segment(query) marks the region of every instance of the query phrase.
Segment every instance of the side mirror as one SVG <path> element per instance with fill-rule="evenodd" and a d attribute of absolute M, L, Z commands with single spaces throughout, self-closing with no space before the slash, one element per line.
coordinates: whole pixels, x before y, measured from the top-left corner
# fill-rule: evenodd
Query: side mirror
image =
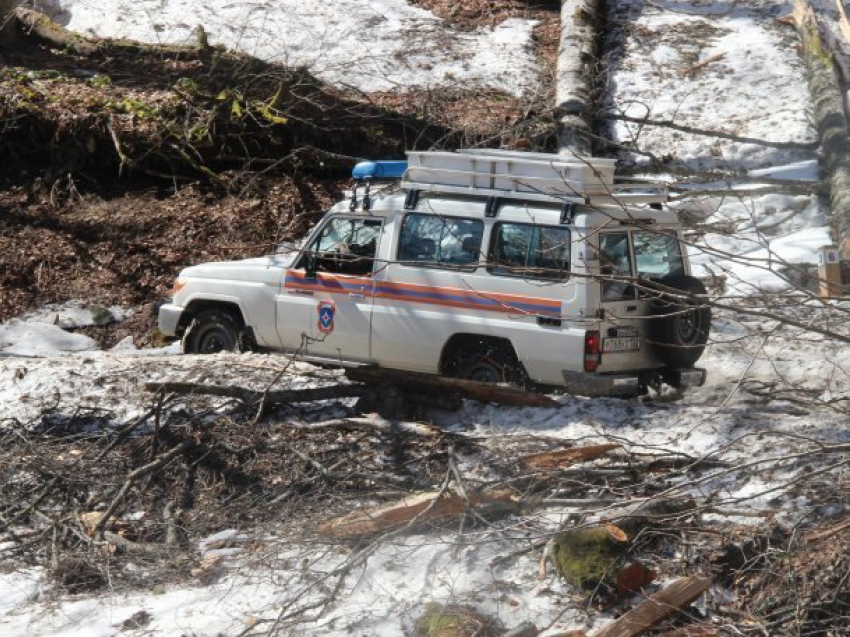
<path fill-rule="evenodd" d="M 305 253 L 305 278 L 315 278 L 317 273 L 318 267 L 316 253 L 312 251 L 308 251 L 310 252 Z"/>

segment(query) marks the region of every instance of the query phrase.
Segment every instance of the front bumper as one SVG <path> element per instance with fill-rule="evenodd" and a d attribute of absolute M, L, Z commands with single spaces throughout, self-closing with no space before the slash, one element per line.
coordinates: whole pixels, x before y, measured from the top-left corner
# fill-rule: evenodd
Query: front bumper
<path fill-rule="evenodd" d="M 159 306 L 158 313 L 158 328 L 161 333 L 168 336 L 177 336 L 177 330 L 181 316 L 184 310 L 184 308 L 168 303 L 165 303 Z"/>
<path fill-rule="evenodd" d="M 701 368 L 688 368 L 686 369 L 662 369 L 630 374 L 596 374 L 563 370 L 562 374 L 566 389 L 572 393 L 590 396 L 633 396 L 646 392 L 646 387 L 660 380 L 673 387 L 682 388 L 702 386 L 705 382 L 706 376 L 706 370 Z"/>

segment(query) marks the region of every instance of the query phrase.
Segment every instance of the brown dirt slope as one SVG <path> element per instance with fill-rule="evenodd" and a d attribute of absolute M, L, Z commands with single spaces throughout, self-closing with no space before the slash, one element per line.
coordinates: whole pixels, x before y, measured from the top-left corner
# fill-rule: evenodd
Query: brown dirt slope
<path fill-rule="evenodd" d="M 474 145 L 499 146 L 529 134 L 528 118 L 543 106 L 490 91 L 366 95 L 332 89 L 300 69 L 288 69 L 220 49 L 196 54 L 111 50 L 84 57 L 26 42 L 14 51 L 0 51 L 0 201 L 0 322 L 48 303 L 76 298 L 102 304 L 152 307 L 153 302 L 165 297 L 180 267 L 209 260 L 239 258 L 268 253 L 282 240 L 300 237 L 346 186 L 350 169 L 358 158 L 401 157 L 406 149 Z M 130 331 L 141 345 L 152 339 L 152 313 L 144 310 L 129 326 L 107 328 L 102 336 L 106 346 Z"/>

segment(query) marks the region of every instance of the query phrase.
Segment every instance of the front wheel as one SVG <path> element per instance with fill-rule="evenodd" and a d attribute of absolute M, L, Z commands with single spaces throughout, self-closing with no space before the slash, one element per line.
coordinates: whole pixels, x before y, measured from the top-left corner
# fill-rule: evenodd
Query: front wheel
<path fill-rule="evenodd" d="M 218 310 L 207 310 L 198 314 L 193 320 L 183 340 L 183 352 L 189 354 L 211 354 L 225 351 L 232 352 L 241 350 L 240 343 L 240 336 L 242 329 L 237 319 L 229 312 Z"/>

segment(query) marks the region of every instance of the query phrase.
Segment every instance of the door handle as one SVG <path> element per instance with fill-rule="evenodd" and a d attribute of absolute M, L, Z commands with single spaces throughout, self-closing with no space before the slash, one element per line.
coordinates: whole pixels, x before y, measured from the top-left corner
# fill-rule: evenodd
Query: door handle
<path fill-rule="evenodd" d="M 361 293 L 349 293 L 349 297 L 355 299 L 363 299 L 365 298 L 365 294 Z"/>
<path fill-rule="evenodd" d="M 313 296 L 314 292 L 309 290 L 299 289 L 289 289 L 286 294 L 298 295 Z"/>
<path fill-rule="evenodd" d="M 628 305 L 630 306 L 626 306 L 626 311 L 629 312 L 633 312 L 637 310 L 637 306 L 635 305 Z"/>

